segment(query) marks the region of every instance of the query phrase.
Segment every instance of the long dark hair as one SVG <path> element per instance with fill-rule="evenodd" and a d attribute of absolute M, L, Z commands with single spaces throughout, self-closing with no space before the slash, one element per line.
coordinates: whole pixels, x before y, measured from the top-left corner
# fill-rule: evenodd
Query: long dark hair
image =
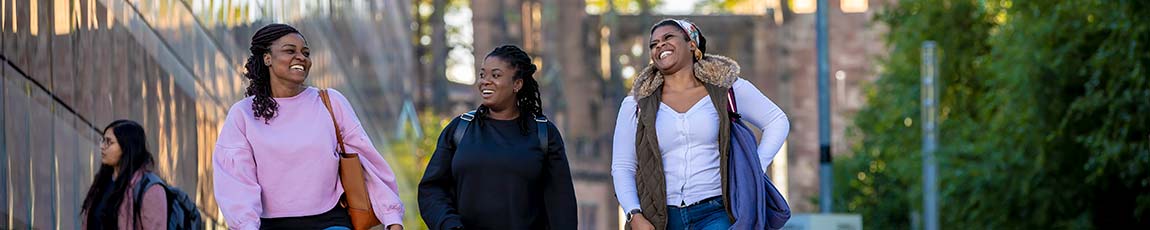
<path fill-rule="evenodd" d="M 118 165 L 119 175 L 112 179 L 115 169 L 111 166 L 101 164 L 92 184 L 83 202 L 82 208 L 83 218 L 87 219 L 87 223 L 100 223 L 101 226 L 89 226 L 102 229 L 117 229 L 120 206 L 125 197 L 125 191 L 128 191 L 134 175 L 141 170 L 150 171 L 153 164 L 153 156 L 147 149 L 145 132 L 142 126 L 132 120 L 117 120 L 106 127 L 102 132 L 106 133 L 111 130 L 122 152 Z M 106 193 L 112 193 L 101 208 L 96 206 Z M 135 223 L 139 224 L 139 215 L 138 210 L 133 214 Z M 113 183 L 112 189 L 108 192 L 105 187 L 109 183 Z M 96 208 L 101 210 L 92 210 Z"/>
<path fill-rule="evenodd" d="M 250 48 L 251 55 L 249 56 L 245 65 L 246 72 L 243 76 L 249 80 L 249 84 L 246 89 L 245 96 L 254 96 L 252 104 L 252 109 L 256 118 L 263 118 L 266 124 L 275 116 L 278 109 L 278 104 L 272 97 L 269 68 L 263 59 L 264 55 L 270 52 L 270 46 L 272 42 L 284 36 L 291 34 L 298 34 L 302 35 L 298 30 L 291 26 L 284 24 L 271 24 L 261 28 L 253 35 Z"/>
<path fill-rule="evenodd" d="M 533 78 L 533 74 L 537 71 L 537 67 L 533 64 L 529 55 L 524 51 L 518 47 L 513 45 L 503 45 L 492 50 L 486 57 L 497 57 L 506 62 L 513 68 L 516 69 L 513 79 L 522 79 L 523 85 L 516 94 L 516 106 L 521 115 L 517 119 L 520 125 L 521 132 L 526 135 L 533 124 L 535 117 L 543 117 L 542 104 L 538 82 Z M 480 117 L 485 117 L 490 110 L 485 106 L 481 105 L 477 112 Z M 546 130 L 540 130 L 540 132 L 546 132 Z"/>

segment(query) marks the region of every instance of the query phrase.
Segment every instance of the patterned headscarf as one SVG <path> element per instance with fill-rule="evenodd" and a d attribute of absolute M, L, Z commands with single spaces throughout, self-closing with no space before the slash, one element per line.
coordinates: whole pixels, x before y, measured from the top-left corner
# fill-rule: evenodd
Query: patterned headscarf
<path fill-rule="evenodd" d="M 695 42 L 699 41 L 699 30 L 694 23 L 681 19 L 671 19 L 679 25 L 688 35 L 691 41 Z"/>
<path fill-rule="evenodd" d="M 686 32 L 689 38 L 689 42 L 695 45 L 695 49 L 693 54 L 696 60 L 701 60 L 703 57 L 703 52 L 700 46 L 699 41 L 700 32 L 697 26 L 693 23 L 683 19 L 670 19 L 675 22 L 676 22 L 678 26 Z"/>

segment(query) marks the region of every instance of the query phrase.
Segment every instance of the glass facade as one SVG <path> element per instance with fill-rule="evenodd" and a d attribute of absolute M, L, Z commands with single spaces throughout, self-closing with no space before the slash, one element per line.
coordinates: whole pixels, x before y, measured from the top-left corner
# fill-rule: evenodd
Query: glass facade
<path fill-rule="evenodd" d="M 292 24 L 303 32 L 313 50 L 313 66 L 308 85 L 336 88 L 348 96 L 379 148 L 384 149 L 388 132 L 397 126 L 397 115 L 415 83 L 404 75 L 413 71 L 409 1 L 385 0 L 380 1 L 166 0 L 0 0 L 0 129 L 4 130 L 0 145 L 0 229 L 79 229 L 81 203 L 98 164 L 100 130 L 114 119 L 134 119 L 147 128 L 149 148 L 157 159 L 156 171 L 170 183 L 184 190 L 198 203 L 210 228 L 224 227 L 212 194 L 211 150 L 228 107 L 243 96 L 245 81 L 241 76 L 251 34 L 272 21 Z"/>

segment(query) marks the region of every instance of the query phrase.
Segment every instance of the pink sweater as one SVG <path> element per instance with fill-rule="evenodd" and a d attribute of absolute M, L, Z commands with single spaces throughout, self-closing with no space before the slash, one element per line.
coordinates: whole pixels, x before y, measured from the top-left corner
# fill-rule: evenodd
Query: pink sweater
<path fill-rule="evenodd" d="M 275 98 L 278 104 L 276 116 L 267 123 L 254 117 L 251 96 L 234 104 L 229 111 L 216 144 L 213 160 L 215 193 L 217 201 L 230 229 L 258 229 L 262 218 L 309 216 L 323 213 L 336 206 L 343 191 L 338 176 L 338 158 L 335 154 L 337 142 L 330 116 L 323 103 L 316 88 L 309 87 L 297 96 L 286 98 Z M 404 208 L 399 197 L 394 173 L 371 142 L 346 98 L 336 90 L 329 90 L 332 106 L 349 153 L 358 153 L 366 174 L 368 190 L 375 214 L 385 226 L 402 223 Z"/>

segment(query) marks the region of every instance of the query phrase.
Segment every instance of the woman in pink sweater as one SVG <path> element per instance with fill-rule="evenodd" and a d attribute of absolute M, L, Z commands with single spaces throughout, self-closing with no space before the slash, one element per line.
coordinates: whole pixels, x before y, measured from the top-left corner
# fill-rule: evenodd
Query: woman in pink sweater
<path fill-rule="evenodd" d="M 167 229 L 167 204 L 166 195 L 162 186 L 151 186 L 140 199 L 132 192 L 143 176 L 151 171 L 150 169 L 153 164 L 153 158 L 146 148 L 146 136 L 143 128 L 135 122 L 127 120 L 118 120 L 105 127 L 100 144 L 101 154 L 101 165 L 82 205 L 82 229 Z M 141 205 L 139 210 L 133 209 L 138 201 Z"/>
<path fill-rule="evenodd" d="M 375 215 L 388 230 L 402 229 L 404 206 L 400 201 L 394 173 L 372 144 L 347 99 L 337 91 L 330 90 L 332 111 L 342 132 L 337 134 L 328 111 L 319 95 L 320 90 L 303 84 L 311 67 L 310 50 L 303 35 L 293 27 L 281 24 L 272 24 L 262 28 L 253 35 L 250 49 L 251 54 L 245 66 L 247 72 L 244 76 L 250 80 L 246 93 L 248 97 L 234 104 L 229 111 L 214 150 L 213 165 L 215 193 L 217 201 L 230 229 L 349 229 L 351 225 L 347 209 L 340 204 L 343 191 L 338 173 L 337 135 L 342 135 L 348 152 L 359 154 L 365 173 L 366 183 Z"/>

